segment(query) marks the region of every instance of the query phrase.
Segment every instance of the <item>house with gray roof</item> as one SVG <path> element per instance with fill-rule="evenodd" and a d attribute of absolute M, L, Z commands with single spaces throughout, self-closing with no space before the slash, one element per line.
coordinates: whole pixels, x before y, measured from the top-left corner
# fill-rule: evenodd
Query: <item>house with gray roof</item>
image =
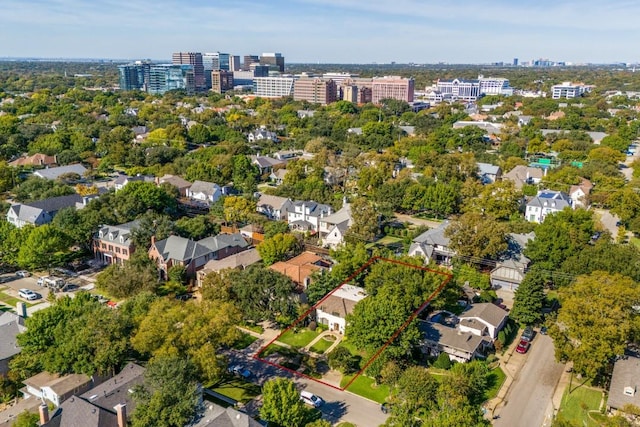
<path fill-rule="evenodd" d="M 449 248 L 450 239 L 445 236 L 445 232 L 449 225 L 449 221 L 445 220 L 437 227 L 426 231 L 415 238 L 410 246 L 408 256 L 419 256 L 425 259 L 426 263 L 434 262 L 439 264 L 443 264 L 447 265 L 451 263 L 452 259 L 455 255 L 455 251 Z"/>
<path fill-rule="evenodd" d="M 640 409 L 640 359 L 634 355 L 626 355 L 615 362 L 612 374 L 607 401 L 607 408 L 611 413 L 624 412 L 623 409 L 626 405 L 632 405 Z"/>
<path fill-rule="evenodd" d="M 602 139 L 609 135 L 608 133 L 596 131 L 583 131 L 592 139 L 593 143 L 597 145 L 601 143 Z M 558 134 L 561 138 L 563 134 L 571 132 L 569 130 L 555 129 L 541 129 L 542 136 L 546 136 L 550 134 Z"/>
<path fill-rule="evenodd" d="M 87 427 L 126 427 L 126 423 L 122 425 L 118 423 L 118 415 L 114 412 L 103 409 L 95 406 L 85 400 L 74 395 L 60 405 L 49 418 L 48 409 L 45 404 L 40 406 L 40 426 L 47 427 L 76 427 L 80 426 Z"/>
<path fill-rule="evenodd" d="M 239 232 L 232 234 L 220 234 L 214 237 L 208 237 L 198 241 L 177 236 L 170 236 L 166 239 L 155 241 L 155 237 L 152 237 L 152 242 L 149 252 L 149 257 L 155 261 L 164 278 L 166 278 L 169 269 L 174 266 L 185 266 L 187 277 L 194 277 L 197 271 L 201 270 L 209 260 L 221 259 L 246 249 L 249 245 Z"/>
<path fill-rule="evenodd" d="M 132 396 L 131 392 L 135 387 L 144 383 L 144 376 L 145 368 L 133 362 L 129 362 L 120 372 L 107 380 L 80 395 L 80 397 L 95 406 L 108 411 L 112 411 L 115 406 L 119 404 L 125 404 L 127 408 L 127 412 L 131 414 L 135 408 L 136 403 Z"/>
<path fill-rule="evenodd" d="M 487 336 L 492 340 L 496 339 L 499 331 L 504 327 L 508 318 L 508 312 L 492 303 L 479 303 L 473 305 L 466 311 L 459 315 L 459 322 L 458 326 L 461 332 L 468 332 L 480 336 Z"/>
<path fill-rule="evenodd" d="M 256 193 L 258 197 L 256 208 L 257 212 L 262 214 L 273 220 L 288 220 L 288 212 L 293 208 L 293 203 L 290 199 L 283 197 L 263 194 L 261 193 Z"/>
<path fill-rule="evenodd" d="M 422 333 L 421 344 L 421 350 L 430 357 L 437 357 L 443 352 L 447 354 L 450 360 L 462 363 L 468 362 L 476 358 L 483 358 L 485 350 L 491 347 L 492 343 L 487 337 L 479 336 L 470 332 L 463 332 L 457 328 L 434 322 L 424 321 L 418 321 L 418 329 Z"/>
<path fill-rule="evenodd" d="M 189 424 L 185 427 L 261 427 L 264 425 L 255 420 L 245 413 L 237 410 L 232 407 L 225 408 L 221 406 L 208 402 L 207 401 L 204 411 L 200 414 L 195 423 Z"/>
<path fill-rule="evenodd" d="M 537 223 L 542 223 L 547 215 L 561 211 L 566 208 L 575 209 L 573 201 L 569 195 L 563 192 L 548 190 L 541 191 L 527 203 L 525 211 L 525 217 L 527 221 Z"/>
<path fill-rule="evenodd" d="M 218 184 L 204 181 L 196 180 L 191 185 L 186 191 L 186 196 L 191 199 L 208 203 L 215 203 L 223 194 L 222 188 Z"/>
<path fill-rule="evenodd" d="M 30 398 L 35 398 L 39 400 L 48 400 L 56 406 L 60 406 L 65 400 L 76 394 L 82 393 L 91 388 L 93 384 L 93 379 L 84 374 L 72 374 L 62 375 L 54 373 L 44 372 L 39 373 L 23 381 L 25 387 L 20 389 L 25 399 Z"/>
<path fill-rule="evenodd" d="M 294 201 L 288 213 L 288 221 L 290 229 L 297 231 L 306 231 L 317 232 L 319 229 L 321 219 L 333 213 L 332 207 L 328 205 L 322 204 L 312 201 Z"/>
<path fill-rule="evenodd" d="M 501 179 L 502 172 L 500 167 L 491 164 L 478 162 L 477 164 L 478 170 L 478 176 L 482 183 L 487 184 L 493 183 L 500 179 Z"/>
<path fill-rule="evenodd" d="M 155 183 L 155 177 L 147 175 L 143 175 L 129 176 L 124 174 L 119 176 L 114 180 L 113 185 L 114 183 L 114 188 L 116 192 L 123 189 L 128 183 L 133 182 L 148 182 Z"/>
<path fill-rule="evenodd" d="M 17 335 L 25 331 L 26 331 L 25 323 L 23 318 L 11 312 L 7 311 L 0 314 L 0 376 L 6 375 L 9 370 L 9 363 L 12 358 L 20 352 L 20 348 L 17 343 Z"/>
<path fill-rule="evenodd" d="M 82 164 L 73 164 L 69 165 L 42 169 L 33 173 L 33 175 L 44 179 L 51 180 L 55 180 L 66 174 L 76 174 L 83 177 L 87 170 Z"/>
<path fill-rule="evenodd" d="M 286 166 L 286 161 L 270 157 L 257 155 L 258 156 L 249 156 L 252 163 L 258 167 L 262 175 L 267 174 L 272 172 L 274 168 Z"/>
<path fill-rule="evenodd" d="M 532 185 L 539 184 L 544 176 L 546 175 L 546 169 L 539 168 L 521 165 L 516 165 L 513 169 L 502 176 L 502 180 L 508 180 L 513 182 L 516 190 L 521 190 L 524 185 Z"/>
<path fill-rule="evenodd" d="M 101 227 L 94 237 L 93 247 L 95 258 L 105 264 L 116 264 L 121 265 L 130 258 L 135 249 L 132 237 L 132 232 L 140 225 L 138 220 L 127 223 L 113 226 L 107 225 Z"/>
<path fill-rule="evenodd" d="M 510 233 L 507 237 L 507 250 L 496 263 L 496 267 L 490 272 L 490 280 L 493 287 L 513 291 L 517 289 L 519 285 L 524 279 L 526 272 L 531 261 L 525 256 L 523 252 L 526 248 L 529 241 L 532 241 L 536 235 L 532 232 L 527 234 L 522 234 Z"/>
<path fill-rule="evenodd" d="M 328 246 L 334 249 L 336 248 L 344 242 L 344 238 L 346 233 L 353 222 L 351 204 L 346 202 L 346 199 L 341 209 L 332 214 L 321 218 L 319 230 L 323 245 Z"/>
<path fill-rule="evenodd" d="M 58 212 L 63 208 L 72 207 L 79 209 L 83 208 L 91 199 L 98 196 L 81 196 L 77 194 L 62 196 L 26 203 L 18 203 L 11 205 L 6 215 L 7 221 L 11 223 L 16 227 L 21 228 L 28 224 L 37 226 L 50 223 Z"/>

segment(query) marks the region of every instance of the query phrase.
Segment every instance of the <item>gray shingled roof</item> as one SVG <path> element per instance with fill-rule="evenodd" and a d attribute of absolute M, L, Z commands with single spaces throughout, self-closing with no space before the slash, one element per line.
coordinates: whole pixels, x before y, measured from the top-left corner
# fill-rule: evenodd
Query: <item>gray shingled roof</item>
<path fill-rule="evenodd" d="M 414 243 L 436 245 L 447 247 L 449 246 L 450 240 L 449 238 L 445 236 L 445 231 L 449 225 L 449 221 L 447 220 L 441 223 L 438 227 L 428 230 L 416 237 L 413 241 Z"/>
<path fill-rule="evenodd" d="M 499 326 L 500 324 L 508 314 L 506 311 L 492 303 L 479 303 L 474 305 L 469 309 L 458 316 L 461 321 L 468 318 L 476 317 L 481 319 L 495 327 Z"/>
<path fill-rule="evenodd" d="M 482 345 L 484 338 L 469 332 L 461 332 L 457 329 L 442 325 L 438 323 L 434 323 L 426 321 L 419 321 L 418 326 L 419 330 L 423 333 L 425 339 L 432 342 L 441 344 L 441 345 L 470 353 L 474 353 Z"/>
<path fill-rule="evenodd" d="M 87 170 L 83 165 L 79 164 L 72 164 L 72 165 L 50 168 L 39 170 L 33 173 L 35 175 L 45 179 L 54 180 L 63 175 L 69 173 L 76 173 L 82 177 Z"/>
<path fill-rule="evenodd" d="M 69 207 L 75 207 L 77 203 L 83 203 L 83 197 L 78 194 L 73 194 L 71 195 L 61 196 L 27 203 L 23 204 L 34 208 L 41 209 L 47 212 L 56 212 L 64 208 Z"/>
<path fill-rule="evenodd" d="M 231 407 L 225 408 L 208 402 L 206 409 L 197 423 L 188 425 L 188 427 L 259 427 L 263 425 L 258 422 L 245 413 L 239 412 Z"/>
<path fill-rule="evenodd" d="M 136 220 L 131 222 L 119 225 L 112 226 L 110 225 L 106 225 L 100 228 L 97 236 L 98 240 L 108 242 L 114 242 L 125 245 L 129 245 L 132 243 L 131 238 L 131 234 L 133 230 L 139 226 L 139 222 L 140 221 Z M 122 235 L 124 238 L 124 242 L 120 242 L 119 240 Z M 100 232 L 103 235 L 100 238 Z"/>
<path fill-rule="evenodd" d="M 533 197 L 527 204 L 527 206 L 542 207 L 549 207 L 553 208 L 557 210 L 562 210 L 567 207 L 572 207 L 572 201 L 570 197 L 565 193 L 557 191 L 548 190 L 544 190 L 539 192 L 537 196 Z"/>
<path fill-rule="evenodd" d="M 220 191 L 220 186 L 214 183 L 197 180 L 192 183 L 189 189 L 192 193 L 202 193 L 208 196 L 212 196 L 217 192 L 215 191 Z"/>
<path fill-rule="evenodd" d="M 144 376 L 145 368 L 134 363 L 128 363 L 118 374 L 81 395 L 82 398 L 96 406 L 112 412 L 114 407 L 119 404 L 127 404 L 126 408 L 128 414 L 132 414 L 135 407 L 135 401 L 133 400 L 131 391 L 137 386 L 144 382 Z"/>
<path fill-rule="evenodd" d="M 640 359 L 632 356 L 628 356 L 624 359 L 621 359 L 615 362 L 610 385 L 607 406 L 613 408 L 620 409 L 627 404 L 631 404 L 640 407 Z M 625 387 L 630 387 L 633 391 L 632 395 L 625 394 Z"/>
<path fill-rule="evenodd" d="M 17 344 L 17 335 L 25 331 L 24 320 L 22 317 L 10 312 L 5 312 L 0 315 L 0 360 L 7 359 L 19 353 L 21 348 Z"/>
<path fill-rule="evenodd" d="M 209 253 L 218 251 L 224 248 L 234 246 L 246 247 L 248 244 L 238 232 L 233 234 L 220 234 L 214 237 L 209 237 L 196 242 L 196 241 L 178 236 L 170 236 L 166 239 L 156 242 L 155 246 L 162 255 L 165 260 L 173 259 L 180 261 L 187 261 L 204 256 Z"/>
<path fill-rule="evenodd" d="M 117 427 L 117 417 L 115 412 L 102 409 L 76 396 L 72 396 L 60 405 L 60 406 L 52 415 L 50 421 L 43 425 L 47 427 Z"/>

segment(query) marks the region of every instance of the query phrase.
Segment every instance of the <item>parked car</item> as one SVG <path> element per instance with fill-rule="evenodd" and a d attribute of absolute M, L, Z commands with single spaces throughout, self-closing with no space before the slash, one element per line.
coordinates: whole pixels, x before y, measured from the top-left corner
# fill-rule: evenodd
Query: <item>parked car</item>
<path fill-rule="evenodd" d="M 324 400 L 318 396 L 317 396 L 310 392 L 306 391 L 302 391 L 301 394 L 301 400 L 305 403 L 315 407 L 316 408 L 318 408 L 324 404 Z"/>
<path fill-rule="evenodd" d="M 533 339 L 535 333 L 532 327 L 531 326 L 527 326 L 522 334 L 521 339 L 526 341 L 529 342 Z"/>
<path fill-rule="evenodd" d="M 530 346 L 530 341 L 529 341 L 522 339 L 521 340 L 516 349 L 517 352 L 523 354 L 527 352 Z"/>
<path fill-rule="evenodd" d="M 240 365 L 235 365 L 231 367 L 230 366 L 229 371 L 233 374 L 242 377 L 246 379 L 250 378 L 252 376 L 252 372 L 249 370 Z"/>
<path fill-rule="evenodd" d="M 542 326 L 540 330 L 540 334 L 543 335 L 547 335 L 547 328 L 546 326 Z"/>
<path fill-rule="evenodd" d="M 31 275 L 28 271 L 22 270 L 20 270 L 15 273 L 17 277 L 24 278 L 29 277 Z"/>
<path fill-rule="evenodd" d="M 28 289 L 23 288 L 19 290 L 18 294 L 20 297 L 25 299 L 29 301 L 34 300 L 39 298 L 38 294 Z"/>

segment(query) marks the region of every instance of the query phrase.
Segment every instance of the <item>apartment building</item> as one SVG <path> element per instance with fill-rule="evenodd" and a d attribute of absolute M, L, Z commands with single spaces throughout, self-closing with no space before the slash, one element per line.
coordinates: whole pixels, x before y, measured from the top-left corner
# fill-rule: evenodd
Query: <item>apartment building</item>
<path fill-rule="evenodd" d="M 229 90 L 232 90 L 234 86 L 234 73 L 230 71 L 220 70 L 215 70 L 210 73 L 211 77 L 211 90 L 216 93 L 223 93 Z"/>
<path fill-rule="evenodd" d="M 290 76 L 272 77 L 256 77 L 253 81 L 255 95 L 259 97 L 272 98 L 276 98 L 290 96 L 293 94 L 294 82 L 294 77 L 289 75 Z"/>
<path fill-rule="evenodd" d="M 303 76 L 294 82 L 294 100 L 299 101 L 306 101 L 317 104 L 326 105 L 336 101 L 337 88 L 335 82 L 330 79 L 322 79 L 317 77 Z"/>
<path fill-rule="evenodd" d="M 591 91 L 592 87 L 580 83 L 564 82 L 561 84 L 552 86 L 552 98 L 555 99 L 564 99 L 562 98 L 570 99 L 582 96 L 583 94 Z"/>
<path fill-rule="evenodd" d="M 171 90 L 182 89 L 190 93 L 195 91 L 195 75 L 192 65 L 164 64 L 157 64 L 150 67 L 149 83 L 147 89 L 148 93 L 161 95 Z"/>
<path fill-rule="evenodd" d="M 385 76 L 383 77 L 374 77 L 372 81 L 372 101 L 374 104 L 378 104 L 384 99 L 394 99 L 408 102 L 412 102 L 414 98 L 414 82 L 413 78 L 405 78 L 397 76 Z"/>

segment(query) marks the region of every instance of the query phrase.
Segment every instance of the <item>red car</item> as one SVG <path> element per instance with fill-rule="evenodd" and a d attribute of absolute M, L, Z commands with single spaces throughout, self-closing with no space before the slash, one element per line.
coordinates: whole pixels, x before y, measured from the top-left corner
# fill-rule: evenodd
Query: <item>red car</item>
<path fill-rule="evenodd" d="M 527 352 L 530 346 L 530 342 L 525 340 L 521 340 L 518 345 L 516 349 L 517 352 L 523 354 Z"/>

